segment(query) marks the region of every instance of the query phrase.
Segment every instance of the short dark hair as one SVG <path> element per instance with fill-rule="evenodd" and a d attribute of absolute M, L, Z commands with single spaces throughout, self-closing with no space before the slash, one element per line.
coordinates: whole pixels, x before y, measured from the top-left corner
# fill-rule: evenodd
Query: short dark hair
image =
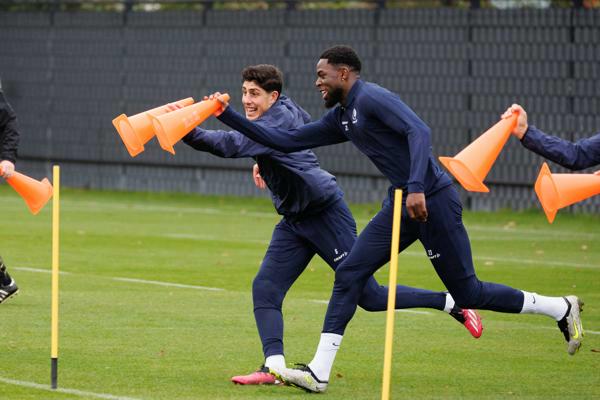
<path fill-rule="evenodd" d="M 320 59 L 326 59 L 329 64 L 338 65 L 347 65 L 352 70 L 359 72 L 361 71 L 361 62 L 357 54 L 351 47 L 344 45 L 337 45 L 327 49 L 321 54 Z"/>
<path fill-rule="evenodd" d="M 267 64 L 258 64 L 260 65 L 247 66 L 242 72 L 242 83 L 248 81 L 254 81 L 260 87 L 269 93 L 277 91 L 280 95 L 283 87 L 283 74 L 276 66 Z"/>

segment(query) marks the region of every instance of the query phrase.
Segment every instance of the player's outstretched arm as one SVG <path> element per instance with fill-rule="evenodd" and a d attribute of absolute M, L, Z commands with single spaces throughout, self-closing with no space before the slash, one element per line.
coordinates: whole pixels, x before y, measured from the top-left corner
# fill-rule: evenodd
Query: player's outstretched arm
<path fill-rule="evenodd" d="M 600 133 L 588 138 L 580 140 L 574 143 L 568 141 L 557 137 L 545 134 L 534 126 L 530 125 L 525 136 L 523 137 L 522 144 L 527 148 L 542 156 L 567 168 L 574 170 L 579 170 L 592 167 L 600 164 Z"/>
<path fill-rule="evenodd" d="M 209 152 L 214 155 L 225 158 L 237 158 L 252 157 L 271 154 L 276 151 L 258 143 L 235 131 L 215 130 L 207 130 L 197 127 L 183 138 L 184 143 L 199 151 Z"/>
<path fill-rule="evenodd" d="M 517 104 L 512 104 L 501 117 L 506 119 L 515 113 L 519 114 L 516 126 L 512 133 L 515 136 L 520 139 L 522 144 L 528 149 L 569 169 L 578 170 L 591 167 L 600 164 L 600 133 L 588 138 L 580 140 L 574 143 L 555 136 L 548 135 L 532 125 L 528 125 L 527 118 L 527 114 L 523 107 Z"/>
<path fill-rule="evenodd" d="M 316 121 L 295 129 L 287 130 L 275 128 L 268 128 L 248 120 L 230 107 L 227 107 L 218 117 L 219 120 L 229 126 L 233 129 L 242 133 L 251 139 L 268 147 L 287 153 L 327 145 L 344 142 L 348 140 L 342 133 L 340 128 L 330 121 L 326 116 Z"/>

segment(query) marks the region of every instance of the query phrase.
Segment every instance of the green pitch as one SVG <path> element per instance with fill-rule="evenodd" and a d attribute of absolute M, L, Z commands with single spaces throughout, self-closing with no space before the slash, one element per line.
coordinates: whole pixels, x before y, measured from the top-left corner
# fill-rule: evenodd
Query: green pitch
<path fill-rule="evenodd" d="M 6 184 L 1 187 L 0 252 L 20 287 L 20 294 L 0 306 L 0 400 L 104 398 L 167 399 L 287 399 L 315 397 L 290 387 L 235 387 L 229 380 L 232 375 L 249 373 L 262 363 L 262 354 L 252 315 L 251 284 L 278 218 L 267 200 L 174 195 L 62 191 L 59 388 L 65 392 L 50 392 L 34 384 L 50 384 L 50 312 L 51 204 L 37 216 L 30 215 L 21 199 Z M 523 316 L 481 312 L 485 328 L 481 340 L 472 339 L 465 329 L 441 311 L 419 309 L 397 313 L 392 374 L 392 397 L 409 399 L 434 398 L 600 398 L 600 219 L 596 216 L 574 216 L 561 210 L 554 225 L 549 225 L 540 209 L 526 213 L 469 213 L 464 220 L 470 234 L 479 277 L 548 295 L 576 294 L 586 302 L 583 317 L 587 334 L 581 351 L 574 357 L 567 356 L 566 345 L 554 322 L 544 316 Z M 329 391 L 316 397 L 331 399 L 376 399 L 380 398 L 385 315 L 358 311 L 349 327 L 335 364 Z M 309 362 L 316 347 L 333 279 L 332 271 L 319 259 L 314 259 L 291 291 L 284 305 L 287 361 Z M 404 284 L 439 290 L 443 289 L 419 243 L 414 245 L 399 257 L 399 281 Z M 378 205 L 352 206 L 360 229 L 377 210 Z M 380 282 L 388 281 L 385 269 L 376 276 Z"/>

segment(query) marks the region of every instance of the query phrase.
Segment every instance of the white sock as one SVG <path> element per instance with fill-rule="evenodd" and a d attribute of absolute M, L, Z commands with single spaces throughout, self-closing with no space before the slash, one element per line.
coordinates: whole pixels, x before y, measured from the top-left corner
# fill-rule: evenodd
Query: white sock
<path fill-rule="evenodd" d="M 317 350 L 313 359 L 308 365 L 309 367 L 320 381 L 327 382 L 329 378 L 336 355 L 342 340 L 343 336 L 331 333 L 322 333 Z"/>
<path fill-rule="evenodd" d="M 286 368 L 285 358 L 284 355 L 271 355 L 273 356 L 268 356 L 265 361 L 265 365 L 267 368 L 271 368 L 275 370 L 276 371 L 280 371 Z"/>
<path fill-rule="evenodd" d="M 533 293 L 522 291 L 524 295 L 524 304 L 521 313 L 538 314 L 548 315 L 558 321 L 564 317 L 568 308 L 566 301 L 561 297 L 552 297 L 542 296 L 536 293 Z"/>
<path fill-rule="evenodd" d="M 445 312 L 450 313 L 453 308 L 454 308 L 455 304 L 455 302 L 451 295 L 448 292 L 446 295 L 446 300 L 445 304 L 444 309 Z"/>

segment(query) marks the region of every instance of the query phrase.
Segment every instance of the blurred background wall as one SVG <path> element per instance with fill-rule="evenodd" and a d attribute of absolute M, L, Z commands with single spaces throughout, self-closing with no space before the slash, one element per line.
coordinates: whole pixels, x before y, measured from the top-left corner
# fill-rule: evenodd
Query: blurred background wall
<path fill-rule="evenodd" d="M 335 44 L 350 44 L 364 60 L 362 77 L 395 91 L 431 127 L 434 155 L 454 155 L 497 121 L 504 110 L 515 101 L 527 109 L 530 123 L 549 133 L 573 140 L 600 132 L 600 9 L 554 6 L 551 1 L 532 2 L 540 7 L 512 8 L 510 2 L 412 2 L 408 9 L 401 2 L 358 2 L 360 7 L 349 9 L 343 6 L 308 7 L 304 2 L 266 3 L 265 7 L 230 9 L 225 2 L 188 2 L 171 4 L 98 2 L 91 4 L 68 2 L 0 2 L 0 76 L 7 97 L 17 112 L 22 134 L 17 169 L 34 177 L 50 176 L 52 164 L 61 164 L 64 186 L 100 189 L 189 192 L 249 196 L 266 196 L 252 184 L 250 159 L 228 160 L 192 150 L 182 143 L 175 145 L 175 157 L 161 150 L 155 139 L 147 144 L 145 152 L 131 159 L 110 121 L 122 112 L 130 115 L 190 95 L 197 99 L 216 90 L 232 94 L 234 107 L 241 111 L 240 70 L 249 64 L 270 63 L 280 66 L 286 77 L 284 93 L 293 98 L 316 119 L 325 112 L 315 84 L 315 63 L 323 49 Z M 461 190 L 466 206 L 476 210 L 538 207 L 533 185 L 543 161 L 511 138 L 488 176 L 489 194 L 471 194 Z M 349 143 L 316 149 L 323 167 L 336 175 L 350 202 L 381 201 L 389 184 L 365 157 Z M 600 212 L 600 199 L 591 199 L 572 208 Z M 227 129 L 213 118 L 203 127 Z M 552 172 L 564 172 L 560 167 L 551 164 Z"/>

